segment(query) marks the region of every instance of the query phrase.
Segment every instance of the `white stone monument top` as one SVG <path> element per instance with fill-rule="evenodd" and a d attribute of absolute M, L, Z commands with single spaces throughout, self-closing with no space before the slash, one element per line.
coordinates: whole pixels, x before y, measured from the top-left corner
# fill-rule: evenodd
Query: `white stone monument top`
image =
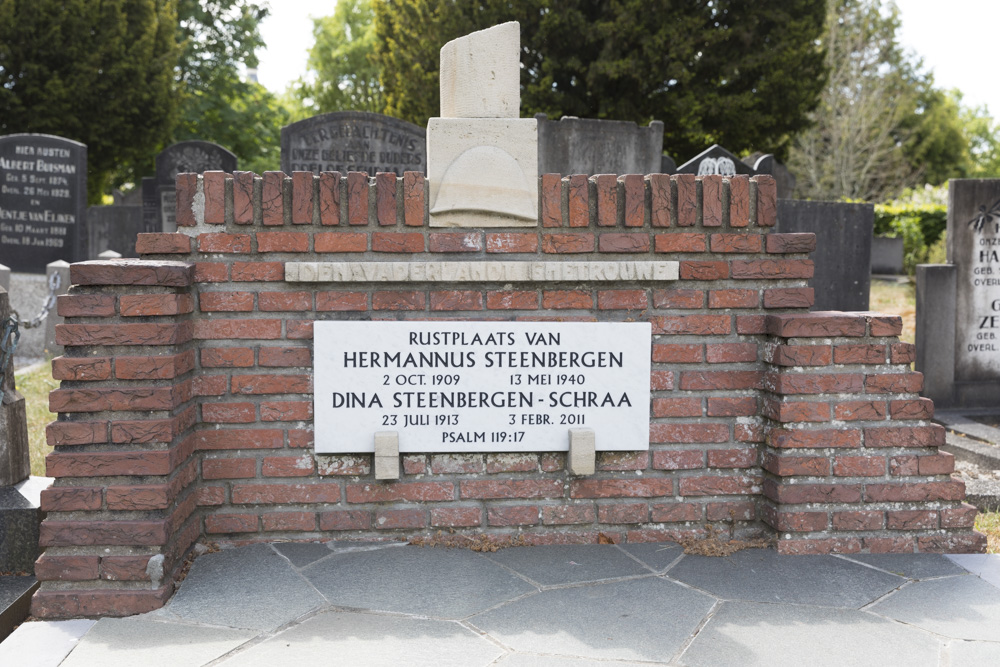
<path fill-rule="evenodd" d="M 520 28 L 518 22 L 508 22 L 455 39 L 445 44 L 440 50 L 440 118 L 518 118 L 520 102 Z"/>

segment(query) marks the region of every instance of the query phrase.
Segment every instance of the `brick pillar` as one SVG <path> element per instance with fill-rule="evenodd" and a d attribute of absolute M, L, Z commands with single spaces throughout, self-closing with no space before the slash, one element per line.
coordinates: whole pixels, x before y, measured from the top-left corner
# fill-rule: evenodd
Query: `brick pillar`
<path fill-rule="evenodd" d="M 831 312 L 766 316 L 765 327 L 772 338 L 765 343 L 764 358 L 771 365 L 764 378 L 763 413 L 767 419 L 763 466 L 766 472 L 761 511 L 763 520 L 778 532 L 778 550 L 783 553 L 982 552 L 985 536 L 972 531 L 976 509 L 961 502 L 965 495 L 964 482 L 952 479 L 953 456 L 937 451 L 944 442 L 944 428 L 931 422 L 933 402 L 919 396 L 923 375 L 909 371 L 915 347 L 898 341 L 901 318 L 871 314 Z"/>
<path fill-rule="evenodd" d="M 47 472 L 56 482 L 42 494 L 42 509 L 48 513 L 41 527 L 40 544 L 46 549 L 35 565 L 41 588 L 33 598 L 32 614 L 46 617 L 128 615 L 160 607 L 173 591 L 172 576 L 187 548 L 199 537 L 199 526 L 192 514 L 196 506 L 196 463 L 192 458 L 193 438 L 187 437 L 197 417 L 192 397 L 192 298 L 193 266 L 183 262 L 118 260 L 81 262 L 71 266 L 72 290 L 58 299 L 58 312 L 67 321 L 56 329 L 57 342 L 65 347 L 66 354 L 53 360 L 53 376 L 63 384 L 50 394 L 50 409 L 60 415 L 47 429 L 47 442 L 56 449 L 47 458 Z"/>

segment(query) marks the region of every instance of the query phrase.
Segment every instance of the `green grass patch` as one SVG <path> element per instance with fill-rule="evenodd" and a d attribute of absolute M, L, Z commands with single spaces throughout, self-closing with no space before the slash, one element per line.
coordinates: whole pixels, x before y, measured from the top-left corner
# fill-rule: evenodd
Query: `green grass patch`
<path fill-rule="evenodd" d="M 43 363 L 15 372 L 15 386 L 25 399 L 31 466 L 31 475 L 45 475 L 45 456 L 53 450 L 46 444 L 45 431 L 47 424 L 56 419 L 57 415 L 48 410 L 48 394 L 59 386 L 59 381 L 52 378 L 51 359 Z"/>
<path fill-rule="evenodd" d="M 1000 554 L 1000 512 L 980 512 L 977 516 L 975 526 L 976 530 L 986 535 L 988 539 L 988 553 L 995 554 Z"/>
<path fill-rule="evenodd" d="M 877 280 L 871 280 L 869 310 L 881 313 L 900 316 L 903 322 L 903 330 L 899 340 L 913 344 L 915 340 L 915 317 L 916 313 L 915 292 L 915 285 L 909 282 L 900 283 Z"/>

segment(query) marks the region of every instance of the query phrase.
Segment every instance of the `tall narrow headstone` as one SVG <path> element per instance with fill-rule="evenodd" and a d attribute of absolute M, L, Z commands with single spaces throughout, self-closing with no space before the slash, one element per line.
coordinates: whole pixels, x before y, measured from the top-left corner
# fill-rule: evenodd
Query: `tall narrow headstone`
<path fill-rule="evenodd" d="M 281 133 L 281 170 L 287 174 L 297 171 L 328 172 L 342 172 L 359 171 L 374 175 L 379 172 L 394 173 L 401 176 L 405 171 L 427 172 L 426 134 L 423 128 L 408 122 L 380 114 L 354 111 L 326 113 L 283 127 Z"/>
<path fill-rule="evenodd" d="M 15 134 L 0 137 L 0 256 L 14 272 L 44 273 L 46 264 L 55 260 L 77 261 L 85 258 L 86 234 L 85 224 L 87 187 L 87 148 L 84 144 L 60 137 L 41 134 Z"/>
<path fill-rule="evenodd" d="M 947 241 L 949 262 L 955 265 L 957 283 L 956 308 L 956 381 L 990 381 L 1000 383 L 1000 180 L 954 180 L 950 182 Z"/>

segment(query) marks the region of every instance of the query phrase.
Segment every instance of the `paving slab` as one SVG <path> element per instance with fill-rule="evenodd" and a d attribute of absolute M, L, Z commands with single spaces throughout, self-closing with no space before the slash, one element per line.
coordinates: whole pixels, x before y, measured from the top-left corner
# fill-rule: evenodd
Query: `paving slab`
<path fill-rule="evenodd" d="M 1000 590 L 976 577 L 963 576 L 912 583 L 869 608 L 869 611 L 954 639 L 979 640 L 1000 642 Z"/>
<path fill-rule="evenodd" d="M 336 553 L 331 557 L 306 567 L 301 572 L 333 605 L 359 609 L 415 614 L 450 619 L 460 619 L 536 590 L 533 586 L 479 554 L 465 549 L 424 548 L 409 546 L 358 552 Z"/>
<path fill-rule="evenodd" d="M 926 633 L 861 611 L 802 605 L 725 602 L 711 618 L 679 660 L 679 664 L 691 667 L 744 667 L 757 665 L 771 667 L 842 667 L 846 665 L 939 665 L 940 642 Z"/>
<path fill-rule="evenodd" d="M 610 663 L 604 660 L 596 660 L 539 654 L 515 653 L 510 653 L 496 663 L 497 667 L 641 667 L 653 664 L 668 664 L 667 662 L 653 661 L 634 662 L 616 661 Z"/>
<path fill-rule="evenodd" d="M 860 608 L 906 582 L 903 578 L 831 556 L 786 556 L 767 549 L 748 549 L 725 557 L 687 556 L 668 572 L 668 576 L 709 592 L 723 599 L 779 603 L 808 604 L 836 607 Z"/>
<path fill-rule="evenodd" d="M 274 667 L 280 665 L 330 665 L 334 664 L 397 667 L 401 665 L 433 665 L 437 667 L 485 667 L 505 653 L 502 648 L 455 622 L 347 612 L 328 611 L 319 614 L 257 645 L 238 652 L 220 664 L 235 667 Z"/>
<path fill-rule="evenodd" d="M 556 545 L 541 549 L 533 547 L 504 549 L 487 555 L 489 559 L 502 564 L 543 586 L 548 586 L 604 580 L 631 576 L 652 575 L 651 571 L 612 545 Z"/>
<path fill-rule="evenodd" d="M 1000 665 L 1000 643 L 988 642 L 955 640 L 948 643 L 946 653 L 950 658 L 950 664 L 955 667 L 966 665 Z"/>
<path fill-rule="evenodd" d="M 256 633 L 237 629 L 200 626 L 151 620 L 146 616 L 127 618 L 103 618 L 82 638 L 60 667 L 137 667 L 199 667 L 224 655 L 252 638 Z"/>
<path fill-rule="evenodd" d="M 712 597 L 660 578 L 651 578 L 548 590 L 472 617 L 469 623 L 517 651 L 610 660 L 668 661 L 681 647 L 716 602 Z"/>
<path fill-rule="evenodd" d="M 919 580 L 937 577 L 968 574 L 967 570 L 954 562 L 944 555 L 938 554 L 859 554 L 840 557 L 845 560 L 859 562 L 905 578 Z"/>
<path fill-rule="evenodd" d="M 78 641 L 93 627 L 96 621 L 87 619 L 63 621 L 40 621 L 23 623 L 5 640 L 0 645 L 0 665 L 15 665 L 19 667 L 57 667 L 77 645 Z"/>
<path fill-rule="evenodd" d="M 996 587 L 1000 589 L 1000 555 L 996 554 L 956 554 L 947 556 L 948 559 Z"/>
<path fill-rule="evenodd" d="M 631 543 L 617 546 L 622 550 L 641 561 L 654 571 L 661 573 L 684 553 L 682 549 L 677 543 Z"/>
<path fill-rule="evenodd" d="M 202 555 L 198 558 L 177 592 L 162 610 L 153 613 L 190 622 L 259 630 L 273 630 L 312 610 L 325 605 L 325 601 L 318 592 L 266 543 Z"/>
<path fill-rule="evenodd" d="M 331 550 L 323 543 L 276 543 L 272 545 L 277 552 L 289 560 L 293 567 L 298 568 L 304 567 L 316 561 L 331 555 Z"/>

